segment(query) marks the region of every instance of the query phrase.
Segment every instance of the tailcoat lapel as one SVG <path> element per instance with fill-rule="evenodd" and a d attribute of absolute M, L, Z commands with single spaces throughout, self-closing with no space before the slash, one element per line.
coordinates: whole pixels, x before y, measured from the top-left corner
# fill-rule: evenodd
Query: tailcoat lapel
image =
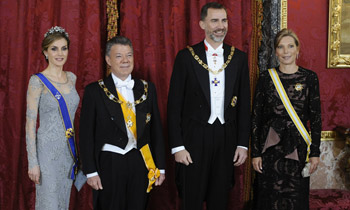
<path fill-rule="evenodd" d="M 145 105 L 147 101 L 144 101 L 144 102 L 135 106 L 136 114 L 136 124 L 137 134 L 137 138 L 138 140 L 141 136 L 144 130 L 146 123 L 146 114 L 143 110 L 142 107 L 145 106 Z M 133 90 L 134 96 L 135 101 L 141 98 L 141 97 L 144 93 L 144 85 L 142 81 L 138 79 L 134 79 L 135 83 Z"/>
<path fill-rule="evenodd" d="M 109 99 L 106 95 L 102 89 L 103 95 L 103 99 L 107 109 L 109 112 L 113 121 L 119 128 L 121 130 L 127 135 L 127 133 L 124 119 L 122 111 L 120 104 L 113 101 Z M 118 97 L 118 96 L 114 82 L 111 75 L 108 76 L 108 77 L 104 79 L 104 82 L 108 90 L 116 97 Z"/>
<path fill-rule="evenodd" d="M 235 58 L 234 54 L 231 61 L 224 70 L 225 72 L 225 95 L 224 108 L 225 110 L 230 103 L 231 99 L 233 96 L 234 85 L 236 81 L 237 73 L 238 70 L 236 65 L 234 65 L 236 56 Z M 229 45 L 223 44 L 224 48 L 224 62 L 226 62 L 231 51 L 231 47 Z"/>
<path fill-rule="evenodd" d="M 197 60 L 194 60 L 195 64 L 195 72 L 198 78 L 198 80 L 205 96 L 207 100 L 208 104 L 210 104 L 210 91 L 209 76 L 209 72 L 200 65 Z M 206 64 L 207 64 L 206 51 L 205 53 L 204 41 L 201 42 L 201 43 L 193 47 L 193 49 L 196 55 L 198 55 L 199 59 L 200 59 Z"/>

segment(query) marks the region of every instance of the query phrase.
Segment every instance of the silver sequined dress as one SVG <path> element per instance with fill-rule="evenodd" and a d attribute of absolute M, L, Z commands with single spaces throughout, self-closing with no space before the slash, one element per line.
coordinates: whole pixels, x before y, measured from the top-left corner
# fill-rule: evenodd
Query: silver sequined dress
<path fill-rule="evenodd" d="M 70 176 L 73 163 L 73 159 L 71 155 L 65 134 L 62 118 L 59 109 L 58 102 L 43 84 L 37 76 L 33 75 L 30 79 L 28 88 L 27 97 L 26 132 L 26 138 L 29 169 L 37 165 L 40 167 L 40 184 L 36 185 L 36 197 L 35 210 L 67 210 L 69 207 L 69 202 L 72 183 Z M 75 88 L 76 76 L 71 72 L 67 72 L 67 82 L 63 83 L 59 83 L 51 82 L 62 94 L 66 102 L 72 122 L 74 124 L 74 116 L 79 103 L 79 96 Z M 36 132 L 36 125 L 37 117 L 39 117 L 39 127 Z"/>

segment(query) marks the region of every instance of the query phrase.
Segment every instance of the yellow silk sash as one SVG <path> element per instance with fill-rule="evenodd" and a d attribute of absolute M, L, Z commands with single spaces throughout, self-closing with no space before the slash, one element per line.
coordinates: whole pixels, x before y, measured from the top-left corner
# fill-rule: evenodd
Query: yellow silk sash
<path fill-rule="evenodd" d="M 149 182 L 148 187 L 146 192 L 148 193 L 151 191 L 152 187 L 153 184 L 160 175 L 160 172 L 158 168 L 156 168 L 150 149 L 148 144 L 147 144 L 141 148 L 140 151 L 144 160 L 146 167 L 149 171 L 148 176 Z M 136 123 L 136 115 L 133 110 L 132 105 L 129 101 L 128 103 L 119 92 L 117 89 L 118 97 L 123 103 L 121 103 L 121 107 L 123 112 L 124 119 L 128 128 L 134 136 L 136 140 L 137 138 Z"/>
<path fill-rule="evenodd" d="M 160 172 L 158 168 L 156 168 L 151 152 L 148 144 L 145 144 L 140 150 L 146 166 L 149 172 L 148 175 L 149 182 L 148 187 L 146 192 L 148 193 L 151 191 L 152 187 L 153 184 L 160 175 Z"/>
<path fill-rule="evenodd" d="M 312 141 L 310 136 L 295 110 L 290 101 L 280 80 L 276 70 L 277 69 L 273 68 L 268 70 L 271 77 L 283 104 L 293 122 L 296 126 L 299 132 L 303 138 L 307 145 L 307 155 L 306 159 L 307 163 L 309 160 L 310 146 Z"/>
<path fill-rule="evenodd" d="M 136 140 L 137 138 L 136 121 L 136 115 L 133 110 L 132 105 L 133 104 L 125 100 L 121 93 L 120 94 L 118 90 L 117 89 L 117 93 L 119 98 L 123 103 L 120 104 L 123 112 L 123 116 L 126 124 L 128 128 L 134 136 Z"/>

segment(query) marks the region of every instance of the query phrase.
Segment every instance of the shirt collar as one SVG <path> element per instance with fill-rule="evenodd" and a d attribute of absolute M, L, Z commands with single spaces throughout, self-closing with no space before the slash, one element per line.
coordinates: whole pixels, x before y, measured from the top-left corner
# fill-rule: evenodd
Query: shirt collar
<path fill-rule="evenodd" d="M 219 52 L 223 53 L 223 43 L 220 44 L 217 49 L 215 49 L 208 43 L 206 39 L 205 38 L 204 43 L 207 48 L 205 49 L 209 52 L 214 52 L 221 53 Z"/>
<path fill-rule="evenodd" d="M 112 73 L 111 72 L 112 78 L 113 80 L 115 85 L 116 85 L 124 80 L 119 79 L 117 76 Z M 126 82 L 127 82 L 131 80 L 131 74 L 127 75 L 129 76 L 123 81 Z"/>

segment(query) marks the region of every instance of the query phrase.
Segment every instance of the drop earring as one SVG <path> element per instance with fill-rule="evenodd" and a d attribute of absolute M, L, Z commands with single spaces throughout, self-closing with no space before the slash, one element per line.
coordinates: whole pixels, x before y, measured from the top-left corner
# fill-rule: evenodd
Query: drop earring
<path fill-rule="evenodd" d="M 48 55 L 45 55 L 46 60 L 48 60 Z"/>

